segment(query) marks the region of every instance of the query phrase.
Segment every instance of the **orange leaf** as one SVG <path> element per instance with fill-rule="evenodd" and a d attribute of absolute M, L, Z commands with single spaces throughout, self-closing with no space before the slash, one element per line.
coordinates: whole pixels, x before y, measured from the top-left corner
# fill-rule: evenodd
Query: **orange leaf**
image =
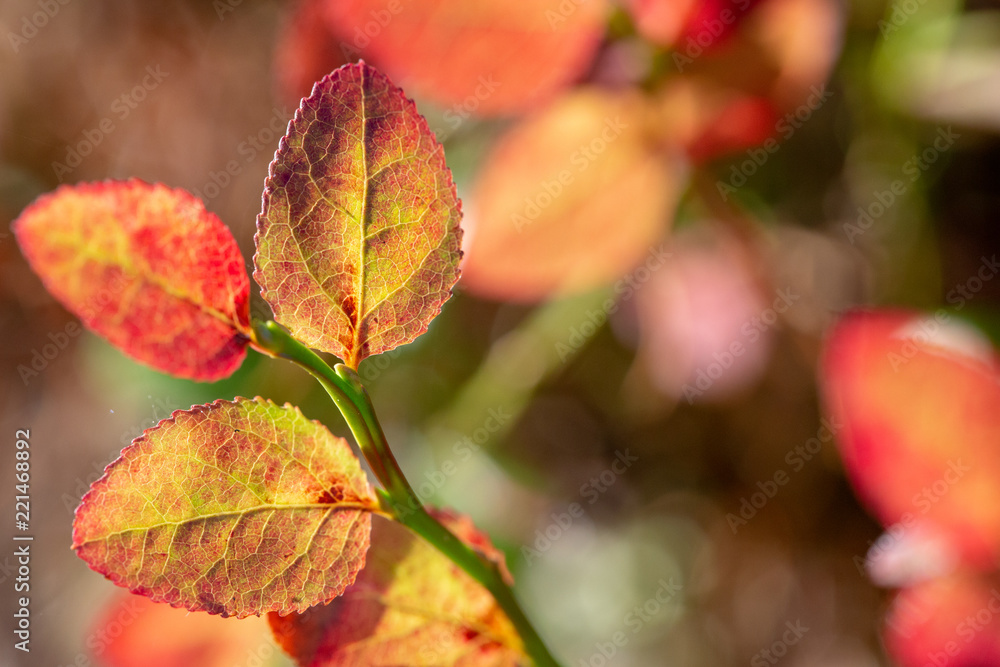
<path fill-rule="evenodd" d="M 556 294 L 583 291 L 621 278 L 659 241 L 668 226 L 681 183 L 680 168 L 665 159 L 652 143 L 646 129 L 647 108 L 641 98 L 589 89 L 566 96 L 544 112 L 521 123 L 505 136 L 487 159 L 471 199 L 471 230 L 462 284 L 472 292 L 486 297 L 522 301 L 537 301 Z"/>
<path fill-rule="evenodd" d="M 489 115 L 524 111 L 550 98 L 583 73 L 593 57 L 603 35 L 607 0 L 508 0 L 499 3 L 470 0 L 328 0 L 327 11 L 330 27 L 341 35 L 341 39 L 383 69 L 407 89 L 457 111 Z"/>
<path fill-rule="evenodd" d="M 333 667 L 353 665 L 404 665 L 479 667 L 513 667 L 524 660 L 523 647 L 514 629 L 489 592 L 442 555 L 399 524 L 375 518 L 367 567 L 345 594 L 328 605 L 285 617 L 273 613 L 268 617 L 279 644 L 303 667 Z M 440 512 L 438 516 L 461 540 L 494 558 L 500 557 L 485 535 L 476 530 L 468 518 Z"/>
<path fill-rule="evenodd" d="M 829 336 L 822 364 L 826 405 L 849 476 L 862 500 L 885 526 L 920 527 L 920 533 L 940 536 L 953 546 L 958 558 L 974 565 L 991 568 L 1000 554 L 1000 362 L 988 345 L 970 337 L 969 330 L 945 319 L 943 311 L 934 317 L 900 311 L 870 311 L 846 316 Z"/>
<path fill-rule="evenodd" d="M 90 328 L 130 356 L 165 373 L 198 380 L 216 380 L 232 374 L 244 359 L 249 330 L 249 281 L 238 246 L 228 229 L 195 198 L 183 191 L 133 180 L 63 186 L 27 207 L 13 226 L 22 251 L 49 291 Z"/>
<path fill-rule="evenodd" d="M 388 79 L 364 63 L 342 67 L 318 83 L 309 97 L 303 100 L 270 167 L 256 237 L 255 276 L 278 321 L 306 344 L 335 354 L 354 369 L 365 357 L 394 349 L 423 333 L 446 301 L 459 274 L 461 209 L 442 149 L 412 103 Z"/>
<path fill-rule="evenodd" d="M 263 399 L 235 399 L 176 412 L 129 445 L 83 498 L 74 520 L 73 549 L 93 568 L 119 585 L 157 601 L 224 616 L 299 611 L 334 598 L 350 584 L 363 566 L 370 535 L 370 513 L 379 506 L 349 445 L 290 406 L 281 407 Z"/>
<path fill-rule="evenodd" d="M 103 667 L 231 667 L 235 665 L 265 664 L 277 651 L 265 620 L 259 616 L 238 620 L 203 614 L 192 614 L 187 611 L 156 603 L 142 596 L 123 593 L 114 597 L 95 618 L 94 628 L 86 642 Z"/>

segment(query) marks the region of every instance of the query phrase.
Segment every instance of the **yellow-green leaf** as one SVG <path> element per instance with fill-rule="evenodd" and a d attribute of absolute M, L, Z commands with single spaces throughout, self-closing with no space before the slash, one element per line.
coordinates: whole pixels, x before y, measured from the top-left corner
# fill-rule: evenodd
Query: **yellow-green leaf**
<path fill-rule="evenodd" d="M 75 514 L 73 548 L 90 566 L 120 586 L 174 606 L 240 617 L 272 611 L 287 613 L 331 600 L 351 584 L 364 564 L 371 531 L 370 514 L 378 506 L 366 478 L 348 444 L 291 406 L 280 406 L 259 398 L 217 402 L 175 413 L 135 440 L 92 486 Z"/>
<path fill-rule="evenodd" d="M 269 169 L 256 238 L 255 277 L 277 320 L 308 345 L 335 354 L 354 369 L 367 356 L 390 350 L 422 334 L 448 297 L 459 273 L 461 212 L 451 175 L 445 164 L 443 149 L 413 105 L 387 78 L 362 62 L 342 67 L 316 84 L 311 95 L 302 101 Z"/>

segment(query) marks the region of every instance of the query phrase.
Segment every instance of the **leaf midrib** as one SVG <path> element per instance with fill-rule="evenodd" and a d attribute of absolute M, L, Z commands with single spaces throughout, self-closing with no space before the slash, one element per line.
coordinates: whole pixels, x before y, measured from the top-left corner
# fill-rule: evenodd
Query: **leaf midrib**
<path fill-rule="evenodd" d="M 257 512 L 268 510 L 286 511 L 320 509 L 328 511 L 342 511 L 353 510 L 375 512 L 376 508 L 371 505 L 360 502 L 346 503 L 309 503 L 281 504 L 273 503 L 257 505 L 246 509 L 232 510 L 217 512 L 195 516 L 177 521 L 162 521 L 144 526 L 131 527 L 108 533 L 100 537 L 89 538 L 74 546 L 74 550 L 93 543 L 108 541 L 117 536 L 135 532 L 145 532 L 170 526 L 180 526 L 196 522 L 220 518 L 240 517 Z"/>
<path fill-rule="evenodd" d="M 144 271 L 138 269 L 136 264 L 129 261 L 126 257 L 109 255 L 98 251 L 92 244 L 85 243 L 82 238 L 78 236 L 79 244 L 73 246 L 78 252 L 81 260 L 88 260 L 105 267 L 117 268 L 134 281 L 147 283 L 176 299 L 190 304 L 199 310 L 227 325 L 231 328 L 237 329 L 237 322 L 231 317 L 201 301 L 197 300 L 190 294 L 172 287 L 146 265 Z M 131 237 L 127 236 L 129 249 L 131 250 Z"/>

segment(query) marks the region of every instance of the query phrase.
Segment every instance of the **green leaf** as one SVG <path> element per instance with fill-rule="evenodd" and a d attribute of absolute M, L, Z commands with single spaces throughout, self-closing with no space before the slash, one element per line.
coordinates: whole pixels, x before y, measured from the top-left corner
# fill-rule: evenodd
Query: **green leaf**
<path fill-rule="evenodd" d="M 335 437 L 321 424 L 306 419 L 296 407 L 278 405 L 259 398 L 222 401 L 177 412 L 136 439 L 92 486 L 76 513 L 72 546 L 90 566 L 122 587 L 175 606 L 241 617 L 273 611 L 288 613 L 333 599 L 352 583 L 364 563 L 371 530 L 370 514 L 378 504 L 353 452 L 345 440 Z"/>
<path fill-rule="evenodd" d="M 362 62 L 340 68 L 320 81 L 298 109 L 271 165 L 256 235 L 255 276 L 276 317 L 293 335 L 314 348 L 333 353 L 354 369 L 367 356 L 388 351 L 421 335 L 448 297 L 459 275 L 461 210 L 442 149 L 411 101 L 384 76 Z"/>

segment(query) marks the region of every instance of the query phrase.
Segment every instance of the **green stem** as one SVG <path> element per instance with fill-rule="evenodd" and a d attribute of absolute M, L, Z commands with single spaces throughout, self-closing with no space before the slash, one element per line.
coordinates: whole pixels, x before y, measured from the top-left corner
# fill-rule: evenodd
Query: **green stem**
<path fill-rule="evenodd" d="M 524 613 L 505 580 L 497 564 L 470 548 L 435 518 L 427 512 L 407 481 L 389 447 L 369 396 L 356 372 L 341 363 L 332 368 L 318 355 L 300 342 L 273 321 L 253 323 L 254 347 L 265 354 L 290 360 L 306 370 L 320 382 L 344 417 L 369 465 L 384 488 L 383 503 L 398 521 L 419 535 L 490 591 L 519 633 L 527 653 L 538 667 L 560 667 Z"/>

